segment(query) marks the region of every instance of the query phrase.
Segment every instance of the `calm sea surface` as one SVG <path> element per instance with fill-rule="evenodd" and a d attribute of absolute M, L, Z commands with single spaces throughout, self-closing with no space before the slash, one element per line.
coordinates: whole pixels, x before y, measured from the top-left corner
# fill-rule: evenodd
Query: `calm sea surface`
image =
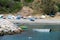
<path fill-rule="evenodd" d="M 24 32 L 20 34 L 12 35 L 8 35 L 2 36 L 1 35 L 0 40 L 60 40 L 60 25 L 26 25 L 28 28 L 29 29 Z M 35 28 L 40 28 L 38 29 L 43 28 L 48 28 L 52 29 L 52 32 L 47 33 L 35 32 L 31 30 Z"/>

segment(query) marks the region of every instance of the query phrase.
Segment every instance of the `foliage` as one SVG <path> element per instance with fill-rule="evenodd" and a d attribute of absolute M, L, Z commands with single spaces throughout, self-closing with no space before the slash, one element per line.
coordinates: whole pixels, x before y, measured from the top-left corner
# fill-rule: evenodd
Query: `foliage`
<path fill-rule="evenodd" d="M 28 5 L 34 10 L 34 14 L 39 14 L 40 13 L 41 15 L 41 7 L 40 2 L 35 2 L 33 3 L 31 4 L 33 5 Z"/>
<path fill-rule="evenodd" d="M 35 0 L 25 0 L 25 2 L 30 3 L 34 1 Z"/>
<path fill-rule="evenodd" d="M 15 2 L 13 6 L 10 8 L 10 12 L 13 12 L 11 11 L 15 12 L 21 9 L 22 7 L 22 3 L 18 2 Z"/>
<path fill-rule="evenodd" d="M 38 13 L 40 13 L 40 9 L 42 9 L 44 12 L 44 14 L 49 14 L 47 15 L 54 14 L 58 11 L 60 11 L 60 0 L 55 1 L 57 0 L 41 0 L 41 4 L 40 1 L 38 3 L 37 0 L 36 1 L 36 2 L 33 0 L 0 0 L 0 13 L 7 12 L 7 13 L 16 12 L 20 10 L 23 6 L 29 6 L 30 7 Z M 56 1 L 56 5 L 55 3 Z"/>
<path fill-rule="evenodd" d="M 0 0 L 0 13 L 7 12 L 7 13 L 11 12 L 15 12 L 21 9 L 22 5 L 22 3 L 18 1 L 19 2 L 12 0 Z"/>
<path fill-rule="evenodd" d="M 19 2 L 21 0 L 15 0 L 13 1 L 18 1 Z"/>
<path fill-rule="evenodd" d="M 56 7 L 54 6 L 55 4 L 56 3 L 51 0 L 41 0 L 42 2 L 41 7 L 43 10 L 45 14 L 49 15 L 53 14 L 51 15 L 55 15 L 56 11 Z"/>
<path fill-rule="evenodd" d="M 57 5 L 59 10 L 58 10 L 60 13 L 60 3 L 56 3 L 56 5 Z"/>

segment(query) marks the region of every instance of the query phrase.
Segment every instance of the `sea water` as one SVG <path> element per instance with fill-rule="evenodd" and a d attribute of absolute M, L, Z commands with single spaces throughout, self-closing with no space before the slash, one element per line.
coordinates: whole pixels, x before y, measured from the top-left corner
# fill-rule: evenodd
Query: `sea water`
<path fill-rule="evenodd" d="M 28 30 L 25 31 L 20 34 L 10 35 L 8 35 L 0 36 L 0 40 L 60 40 L 60 32 L 59 28 L 60 30 L 60 25 L 25 25 L 28 26 Z M 43 32 L 45 33 L 41 32 L 36 32 L 32 30 L 34 28 L 41 28 L 39 29 L 44 28 L 51 28 L 53 30 L 50 32 Z"/>

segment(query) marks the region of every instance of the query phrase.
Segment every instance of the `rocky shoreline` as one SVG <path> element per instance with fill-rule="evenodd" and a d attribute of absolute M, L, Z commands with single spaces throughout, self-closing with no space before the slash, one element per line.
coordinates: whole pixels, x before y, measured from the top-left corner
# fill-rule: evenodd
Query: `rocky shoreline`
<path fill-rule="evenodd" d="M 5 19 L 0 19 L 0 36 L 12 34 L 17 34 L 22 32 L 22 29 L 19 27 L 18 27 L 11 22 Z"/>
<path fill-rule="evenodd" d="M 8 31 L 7 29 L 7 32 L 3 30 L 4 31 L 0 31 L 0 36 L 7 35 L 11 35 L 18 34 L 22 32 L 23 31 L 19 29 L 17 30 L 13 30 L 15 31 L 10 30 Z"/>
<path fill-rule="evenodd" d="M 60 20 L 55 19 L 57 20 L 53 19 L 48 20 L 44 19 L 36 19 L 35 21 L 31 21 L 27 19 L 13 20 L 15 19 L 11 20 L 13 19 L 0 19 L 0 36 L 3 35 L 1 36 L 6 35 L 17 34 L 22 32 L 23 30 L 21 28 L 14 24 L 15 23 L 26 24 L 33 25 L 37 24 L 38 25 L 43 24 L 41 25 L 48 24 L 46 25 L 50 24 L 48 25 L 52 24 L 51 25 L 55 24 L 53 25 L 60 24 Z"/>

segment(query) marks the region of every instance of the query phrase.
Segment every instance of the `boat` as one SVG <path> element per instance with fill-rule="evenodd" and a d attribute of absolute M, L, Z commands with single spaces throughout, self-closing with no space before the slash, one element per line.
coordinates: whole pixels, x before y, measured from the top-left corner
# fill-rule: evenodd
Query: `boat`
<path fill-rule="evenodd" d="M 33 31 L 40 32 L 50 32 L 52 30 L 50 29 L 33 29 Z"/>
<path fill-rule="evenodd" d="M 21 26 L 19 27 L 23 30 L 27 30 L 29 28 L 26 26 Z"/>

